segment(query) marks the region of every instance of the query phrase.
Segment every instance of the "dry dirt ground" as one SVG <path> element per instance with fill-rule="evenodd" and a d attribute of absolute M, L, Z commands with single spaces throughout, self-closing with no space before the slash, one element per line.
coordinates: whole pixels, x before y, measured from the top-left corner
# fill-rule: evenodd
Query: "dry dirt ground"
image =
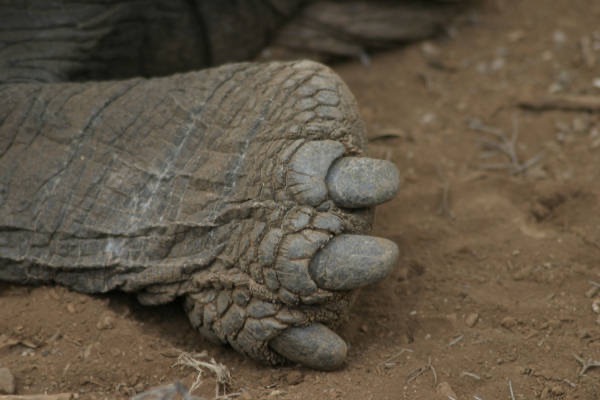
<path fill-rule="evenodd" d="M 196 375 L 192 369 L 173 366 L 179 350 L 202 352 L 229 367 L 232 376 L 231 397 L 282 399 L 567 399 L 600 399 L 600 371 L 593 362 L 600 359 L 600 113 L 587 111 L 529 111 L 516 106 L 523 99 L 539 100 L 550 94 L 600 94 L 600 2 L 596 0 L 508 0 L 493 2 L 470 14 L 445 38 L 374 56 L 369 65 L 350 63 L 334 67 L 356 94 L 369 129 L 372 154 L 394 160 L 404 175 L 404 186 L 394 201 L 378 209 L 376 233 L 395 240 L 402 250 L 400 266 L 386 281 L 364 290 L 341 334 L 351 344 L 347 366 L 339 372 L 325 373 L 294 367 L 276 369 L 259 365 L 227 349 L 209 344 L 192 330 L 179 304 L 148 309 L 123 295 L 89 297 L 60 288 L 0 286 L 0 364 L 15 373 L 19 394 L 73 392 L 81 399 L 121 399 L 151 386 L 179 380 L 189 385 Z M 216 379 L 208 372 L 196 394 L 213 398 Z"/>

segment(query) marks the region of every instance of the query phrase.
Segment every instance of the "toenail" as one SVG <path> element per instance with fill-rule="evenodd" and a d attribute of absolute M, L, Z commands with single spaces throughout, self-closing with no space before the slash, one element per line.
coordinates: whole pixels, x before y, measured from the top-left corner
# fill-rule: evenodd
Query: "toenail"
<path fill-rule="evenodd" d="M 392 268 L 396 265 L 399 253 L 395 243 L 386 239 L 370 236 L 345 234 L 337 236 L 333 239 L 313 257 L 309 267 L 309 273 L 318 286 L 324 289 L 335 290 L 349 290 L 377 282 L 389 274 Z"/>
<path fill-rule="evenodd" d="M 378 205 L 393 198 L 398 190 L 400 182 L 398 171 L 395 165 L 388 161 L 362 157 L 344 157 L 335 161 L 330 168 L 326 180 L 330 196 L 338 206 L 349 208 L 360 208 Z"/>
<path fill-rule="evenodd" d="M 273 339 L 269 343 L 270 347 L 278 353 L 288 359 L 294 362 L 300 363 L 311 368 L 322 370 L 332 370 L 340 368 L 343 364 L 346 358 L 347 352 L 347 346 L 343 339 L 327 327 L 319 323 L 315 323 L 305 327 L 295 327 L 289 328 Z"/>

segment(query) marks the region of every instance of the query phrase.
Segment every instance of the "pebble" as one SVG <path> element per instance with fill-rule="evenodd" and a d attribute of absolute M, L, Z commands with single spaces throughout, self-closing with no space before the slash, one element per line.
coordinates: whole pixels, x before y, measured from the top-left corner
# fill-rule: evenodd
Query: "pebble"
<path fill-rule="evenodd" d="M 515 327 L 517 324 L 517 320 L 513 317 L 508 316 L 504 318 L 503 318 L 501 322 L 501 326 L 508 329 Z"/>
<path fill-rule="evenodd" d="M 138 393 L 140 393 L 144 391 L 146 387 L 143 383 L 139 383 L 134 386 L 134 390 Z"/>
<path fill-rule="evenodd" d="M 600 313 L 600 298 L 596 298 L 592 303 L 592 310 L 596 313 Z"/>
<path fill-rule="evenodd" d="M 471 313 L 467 315 L 465 319 L 465 324 L 469 327 L 474 327 L 477 322 L 479 319 L 479 314 L 477 313 Z"/>
<path fill-rule="evenodd" d="M 114 327 L 114 320 L 111 316 L 107 315 L 105 315 L 100 319 L 96 326 L 98 330 L 106 330 L 113 329 Z"/>
<path fill-rule="evenodd" d="M 458 397 L 454 391 L 451 387 L 449 383 L 444 381 L 444 382 L 439 383 L 437 387 L 436 386 L 436 391 L 440 396 L 441 394 L 441 398 L 445 400 L 452 399 L 458 400 Z"/>
<path fill-rule="evenodd" d="M 567 40 L 567 36 L 563 31 L 557 30 L 553 32 L 553 38 L 554 42 L 558 45 L 560 45 L 564 44 Z"/>
<path fill-rule="evenodd" d="M 424 56 L 429 59 L 432 58 L 436 58 L 440 56 L 441 52 L 440 48 L 432 43 L 430 42 L 424 42 L 421 46 L 421 50 Z"/>
<path fill-rule="evenodd" d="M 14 377 L 8 368 L 0 368 L 0 394 L 13 394 L 16 392 L 15 379 Z"/>

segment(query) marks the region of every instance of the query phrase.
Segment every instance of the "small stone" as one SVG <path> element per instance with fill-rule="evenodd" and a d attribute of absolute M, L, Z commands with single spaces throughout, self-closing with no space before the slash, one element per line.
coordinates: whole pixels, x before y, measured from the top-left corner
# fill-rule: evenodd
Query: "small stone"
<path fill-rule="evenodd" d="M 368 330 L 368 325 L 364 324 L 362 324 L 360 328 L 361 332 L 366 333 L 368 333 L 369 329 Z"/>
<path fill-rule="evenodd" d="M 72 314 L 76 313 L 76 309 L 74 305 L 72 303 L 68 303 L 66 307 L 68 312 L 71 314 Z"/>
<path fill-rule="evenodd" d="M 479 314 L 477 313 L 471 313 L 467 315 L 465 319 L 465 324 L 469 327 L 474 327 L 477 322 L 479 319 Z"/>
<path fill-rule="evenodd" d="M 102 330 L 109 330 L 114 328 L 114 320 L 111 316 L 107 315 L 104 315 L 99 321 L 96 325 L 97 329 Z"/>
<path fill-rule="evenodd" d="M 559 384 L 555 384 L 551 386 L 550 390 L 552 394 L 556 397 L 562 397 L 565 393 L 565 391 L 563 387 Z"/>
<path fill-rule="evenodd" d="M 436 58 L 440 56 L 441 52 L 439 47 L 428 41 L 424 42 L 421 46 L 421 50 L 423 54 L 427 59 Z"/>
<path fill-rule="evenodd" d="M 592 310 L 596 313 L 600 313 L 600 298 L 596 298 L 592 303 Z"/>
<path fill-rule="evenodd" d="M 436 388 L 436 393 L 440 394 L 442 399 L 446 400 L 451 399 L 458 399 L 458 397 L 454 391 L 451 387 L 449 383 L 444 381 L 444 382 L 439 383 Z"/>
<path fill-rule="evenodd" d="M 560 45 L 564 44 L 567 40 L 567 36 L 563 31 L 557 30 L 553 33 L 553 38 L 554 42 L 558 45 Z"/>
<path fill-rule="evenodd" d="M 436 121 L 437 117 L 436 114 L 429 112 L 422 115 L 421 119 L 421 123 L 424 125 L 428 125 L 432 124 Z"/>
<path fill-rule="evenodd" d="M 517 320 L 513 317 L 508 316 L 504 318 L 503 318 L 500 324 L 501 324 L 501 326 L 507 329 L 510 329 L 516 326 L 517 324 Z"/>
<path fill-rule="evenodd" d="M 16 392 L 15 379 L 14 377 L 8 368 L 0 368 L 0 394 L 13 394 Z"/>
<path fill-rule="evenodd" d="M 140 393 L 144 391 L 145 387 L 146 386 L 142 383 L 139 383 L 134 386 L 134 390 L 138 393 Z"/>

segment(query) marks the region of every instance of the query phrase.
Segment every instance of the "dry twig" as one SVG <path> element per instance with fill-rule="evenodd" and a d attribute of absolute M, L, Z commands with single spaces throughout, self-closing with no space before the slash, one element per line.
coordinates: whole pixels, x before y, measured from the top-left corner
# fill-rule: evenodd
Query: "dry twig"
<path fill-rule="evenodd" d="M 411 349 L 406 348 L 402 348 L 400 351 L 395 354 L 384 361 L 381 363 L 383 364 L 395 361 L 398 357 L 406 352 L 413 352 L 413 350 Z"/>
<path fill-rule="evenodd" d="M 464 335 L 460 335 L 454 338 L 448 343 L 448 347 L 451 347 L 455 345 L 460 342 L 460 341 L 464 339 Z"/>
<path fill-rule="evenodd" d="M 515 400 L 515 397 L 513 389 L 511 380 L 508 381 L 510 396 L 511 396 L 511 400 Z"/>
<path fill-rule="evenodd" d="M 428 357 L 428 362 L 425 366 L 421 367 L 418 368 L 410 372 L 407 376 L 406 382 L 409 383 L 418 377 L 422 375 L 428 371 L 431 371 L 433 376 L 433 386 L 434 388 L 437 384 L 437 380 L 438 380 L 436 371 L 431 362 L 431 357 Z"/>
<path fill-rule="evenodd" d="M 581 365 L 582 366 L 579 372 L 579 376 L 583 376 L 588 370 L 592 368 L 596 368 L 600 367 L 600 361 L 594 360 L 590 358 L 586 359 L 585 359 L 581 357 L 576 354 L 573 354 L 574 357 Z"/>
<path fill-rule="evenodd" d="M 455 216 L 450 207 L 450 184 L 448 180 L 441 171 L 441 169 L 438 165 L 436 168 L 437 173 L 442 185 L 441 190 L 441 197 L 437 212 L 439 216 L 448 217 L 454 219 Z"/>
<path fill-rule="evenodd" d="M 570 95 L 556 95 L 531 99 L 523 99 L 518 102 L 518 106 L 525 109 L 540 111 L 558 110 L 577 111 L 600 112 L 600 96 L 590 95 Z"/>
<path fill-rule="evenodd" d="M 466 376 L 470 377 L 476 380 L 481 380 L 481 377 L 478 375 L 474 373 L 466 371 L 462 371 L 460 375 L 461 377 Z"/>
<path fill-rule="evenodd" d="M 215 361 L 212 357 L 209 362 L 199 360 L 199 358 L 207 358 L 207 352 L 197 353 L 192 353 L 182 352 L 173 366 L 187 366 L 195 369 L 198 373 L 196 378 L 189 391 L 191 393 L 201 385 L 202 381 L 202 375 L 205 370 L 212 372 L 216 376 L 215 398 L 228 398 L 227 391 L 231 384 L 232 380 L 231 374 L 226 366 Z"/>
<path fill-rule="evenodd" d="M 492 137 L 492 139 L 485 138 L 481 138 L 479 142 L 482 148 L 487 152 L 484 156 L 486 158 L 493 155 L 500 154 L 508 158 L 508 162 L 495 164 L 485 164 L 481 166 L 482 169 L 493 170 L 507 170 L 516 175 L 524 172 L 539 162 L 542 158 L 544 154 L 540 153 L 524 162 L 521 162 L 517 154 L 517 143 L 519 136 L 518 118 L 513 118 L 513 128 L 510 140 L 503 131 L 497 128 L 485 125 L 479 119 L 472 119 L 469 123 L 469 128 L 475 131 L 481 132 Z"/>

